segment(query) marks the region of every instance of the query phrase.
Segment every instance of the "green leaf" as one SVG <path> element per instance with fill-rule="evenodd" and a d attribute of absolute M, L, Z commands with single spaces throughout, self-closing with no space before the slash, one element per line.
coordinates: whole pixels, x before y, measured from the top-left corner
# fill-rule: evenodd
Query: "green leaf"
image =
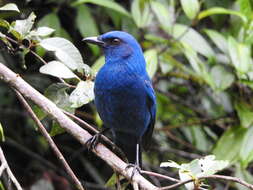
<path fill-rule="evenodd" d="M 97 126 L 101 129 L 103 124 L 103 122 L 100 117 L 98 113 L 99 112 L 95 112 L 95 116 L 94 119 Z"/>
<path fill-rule="evenodd" d="M 32 28 L 36 17 L 34 13 L 32 12 L 28 17 L 27 19 L 21 20 L 16 20 L 13 25 L 13 29 L 11 29 L 17 32 L 21 35 L 21 38 L 25 38 L 26 36 L 27 35 L 28 35 Z"/>
<path fill-rule="evenodd" d="M 4 28 L 8 30 L 9 30 L 10 26 L 10 25 L 6 20 L 2 19 L 0 19 L 0 27 Z"/>
<path fill-rule="evenodd" d="M 0 122 L 0 137 L 2 142 L 6 141 L 5 140 L 5 138 L 3 128 Z"/>
<path fill-rule="evenodd" d="M 0 182 L 0 190 L 6 190 L 4 185 L 3 184 L 1 180 Z"/>
<path fill-rule="evenodd" d="M 141 28 L 145 27 L 149 25 L 152 19 L 152 14 L 150 14 L 150 12 L 149 3 L 144 3 L 142 8 L 141 6 L 141 0 L 134 0 L 131 5 L 131 13 L 134 21 L 137 26 L 137 27 Z"/>
<path fill-rule="evenodd" d="M 18 32 L 15 30 L 11 28 L 10 31 L 10 32 L 16 39 L 21 40 L 25 37 L 23 36 Z"/>
<path fill-rule="evenodd" d="M 225 132 L 216 144 L 214 150 L 213 149 L 213 153 L 217 158 L 218 159 L 227 160 L 230 162 L 234 162 L 238 160 L 239 158 L 241 147 L 245 133 L 246 133 L 247 129 L 241 127 L 235 126 L 236 127 L 232 127 L 225 131 Z"/>
<path fill-rule="evenodd" d="M 45 90 L 45 92 L 44 93 L 46 97 L 53 101 L 58 107 L 62 109 L 71 113 L 74 113 L 74 108 L 71 108 L 71 104 L 69 100 L 69 96 L 66 91 L 68 88 L 65 84 L 61 83 L 56 83 L 51 85 Z"/>
<path fill-rule="evenodd" d="M 155 49 L 151 49 L 146 51 L 145 50 L 144 55 L 147 65 L 146 64 L 146 69 L 148 73 L 150 78 L 152 78 L 156 72 L 158 67 L 158 62 L 157 51 Z"/>
<path fill-rule="evenodd" d="M 165 43 L 163 44 L 168 43 L 168 40 L 163 37 L 159 36 L 158 36 L 155 34 L 146 34 L 145 37 L 146 40 L 151 41 L 154 43 L 160 43 L 158 44 L 162 43 L 160 44 Z"/>
<path fill-rule="evenodd" d="M 224 160 L 215 160 L 215 156 L 213 155 L 208 155 L 201 159 L 199 159 L 199 164 L 201 168 L 201 173 L 199 173 L 198 172 L 197 177 L 202 177 L 212 175 L 222 170 L 228 166 L 229 164 L 229 162 Z"/>
<path fill-rule="evenodd" d="M 160 165 L 160 167 L 169 167 L 176 168 L 180 169 L 181 167 L 179 164 L 173 161 L 169 160 L 168 162 L 162 162 Z"/>
<path fill-rule="evenodd" d="M 78 0 L 73 3 L 72 2 L 72 6 L 79 6 L 81 4 L 86 3 L 90 3 L 101 6 L 108 8 L 120 13 L 121 14 L 125 16 L 130 17 L 130 15 L 127 10 L 117 3 L 113 1 L 105 0 L 107 1 L 101 0 Z"/>
<path fill-rule="evenodd" d="M 228 92 L 224 91 L 215 91 L 217 92 L 212 91 L 214 92 L 209 92 L 207 96 L 205 93 L 201 93 L 201 101 L 202 105 L 206 112 L 209 116 L 214 118 L 223 117 L 227 114 L 230 113 L 234 111 L 231 101 L 231 96 Z M 214 89 L 215 89 L 215 87 L 211 87 Z"/>
<path fill-rule="evenodd" d="M 197 54 L 188 44 L 182 43 L 182 44 L 184 47 L 184 53 L 191 65 L 193 69 L 196 73 L 198 75 L 208 84 L 213 88 L 214 88 L 213 80 L 212 79 L 210 74 L 207 69 L 205 64 L 200 60 Z"/>
<path fill-rule="evenodd" d="M 40 44 L 42 47 L 49 51 L 54 51 L 56 56 L 58 59 L 72 70 L 80 69 L 82 68 L 84 64 L 82 58 L 82 57 L 77 48 L 69 41 L 63 38 L 55 37 L 51 38 L 48 38 L 41 41 Z"/>
<path fill-rule="evenodd" d="M 180 0 L 182 7 L 185 13 L 189 19 L 194 19 L 198 13 L 200 9 L 200 5 L 198 0 Z"/>
<path fill-rule="evenodd" d="M 244 74 L 248 72 L 252 69 L 251 50 L 250 46 L 247 45 L 242 43 L 238 43 L 234 38 L 230 36 L 228 39 L 228 48 L 230 57 L 232 61 L 233 66 L 235 67 L 238 73 L 240 78 L 242 78 Z"/>
<path fill-rule="evenodd" d="M 94 82 L 90 81 L 80 81 L 77 86 L 75 90 L 70 94 L 69 100 L 72 104 L 71 107 L 73 108 L 77 108 L 82 106 L 83 105 L 88 103 L 94 99 Z"/>
<path fill-rule="evenodd" d="M 42 27 L 46 26 L 50 28 L 53 28 L 55 31 L 53 35 L 53 36 L 57 36 L 60 37 L 58 36 L 65 38 L 69 40 L 71 40 L 71 37 L 70 36 L 62 26 L 61 27 L 60 21 L 58 15 L 54 12 L 49 14 L 48 14 L 43 17 L 38 23 L 37 25 Z"/>
<path fill-rule="evenodd" d="M 142 15 L 141 14 L 140 4 L 139 0 L 134 0 L 131 5 L 131 12 L 133 19 L 135 23 L 138 27 L 141 27 L 142 22 L 141 19 Z"/>
<path fill-rule="evenodd" d="M 78 6 L 77 10 L 76 25 L 78 28 L 82 36 L 82 37 L 97 36 L 99 34 L 96 22 L 92 16 L 89 9 L 84 5 L 80 5 L 82 6 Z M 89 46 L 93 51 L 93 53 L 97 55 L 99 52 L 99 47 L 92 45 L 88 44 Z M 85 17 L 85 21 L 84 19 Z"/>
<path fill-rule="evenodd" d="M 231 86 L 235 79 L 234 75 L 230 72 L 226 70 L 223 66 L 219 65 L 215 65 L 211 70 L 211 76 L 214 83 L 215 89 L 215 90 L 220 91 L 222 91 L 226 89 Z"/>
<path fill-rule="evenodd" d="M 16 4 L 13 3 L 9 3 L 5 5 L 1 7 L 0 6 L 0 11 L 13 11 L 20 12 Z"/>
<path fill-rule="evenodd" d="M 99 34 L 98 29 L 96 23 L 96 22 L 92 16 L 90 12 L 90 9 L 86 7 L 88 6 L 83 5 L 79 6 L 78 5 L 77 12 L 77 19 L 76 17 L 77 26 L 79 30 L 83 37 L 96 36 Z"/>
<path fill-rule="evenodd" d="M 206 135 L 204 129 L 203 131 L 203 127 L 197 126 L 190 126 L 192 127 L 188 127 L 190 128 L 193 140 L 193 144 L 198 150 L 202 151 L 206 151 L 210 150 L 210 143 Z"/>
<path fill-rule="evenodd" d="M 253 126 L 251 126 L 247 131 L 244 137 L 241 150 L 240 153 L 240 158 L 242 165 L 242 167 L 246 168 L 248 165 L 253 159 L 253 145 L 252 141 L 253 137 Z"/>
<path fill-rule="evenodd" d="M 117 177 L 115 173 L 109 178 L 110 179 L 106 182 L 105 187 L 109 188 L 110 187 L 114 187 L 115 185 L 116 183 L 117 185 Z"/>
<path fill-rule="evenodd" d="M 176 39 L 180 40 L 179 41 L 189 45 L 192 49 L 203 55 L 207 57 L 211 57 L 215 56 L 215 54 L 211 47 L 208 43 L 197 31 L 192 28 L 185 25 L 179 24 L 175 24 L 172 30 L 169 28 L 166 29 L 166 31 Z"/>
<path fill-rule="evenodd" d="M 203 11 L 199 13 L 198 18 L 200 20 L 204 18 L 212 15 L 221 14 L 228 14 L 237 16 L 241 18 L 244 23 L 248 22 L 247 21 L 247 17 L 243 14 L 237 11 L 227 9 L 219 7 L 214 7 Z"/>
<path fill-rule="evenodd" d="M 69 68 L 62 63 L 58 61 L 51 61 L 41 67 L 40 68 L 40 73 L 46 74 L 61 78 L 66 78 L 64 79 L 71 78 L 78 78 Z"/>
<path fill-rule="evenodd" d="M 106 57 L 102 56 L 98 58 L 92 66 L 91 68 L 94 74 L 95 73 L 96 74 L 105 63 L 105 58 Z"/>
<path fill-rule="evenodd" d="M 237 4 L 238 2 L 240 7 L 240 12 L 247 16 L 250 20 L 252 16 L 252 7 L 251 9 L 252 5 L 251 0 L 237 0 Z"/>
<path fill-rule="evenodd" d="M 44 37 L 51 35 L 55 30 L 49 27 L 44 27 L 46 26 L 37 28 L 37 30 L 35 30 L 35 35 L 39 36 Z"/>
<path fill-rule="evenodd" d="M 38 106 L 34 104 L 32 107 L 33 112 L 34 112 L 39 119 L 40 120 L 44 119 L 48 114 L 42 109 Z"/>
<path fill-rule="evenodd" d="M 53 136 L 51 137 L 64 133 L 65 131 L 66 130 L 62 128 L 59 124 L 59 123 L 53 120 L 52 125 L 52 127 L 50 131 L 50 136 Z"/>
<path fill-rule="evenodd" d="M 196 52 L 187 44 L 183 44 L 184 46 L 184 51 L 185 49 L 184 54 L 185 54 L 193 69 L 197 74 L 201 75 L 202 73 L 202 65 L 203 65 L 198 57 Z"/>
<path fill-rule="evenodd" d="M 248 86 L 249 87 L 253 90 L 253 81 L 245 80 L 241 79 L 243 80 L 240 80 L 240 84 L 241 83 Z M 253 76 L 253 73 L 252 74 Z"/>
<path fill-rule="evenodd" d="M 150 4 L 151 8 L 161 25 L 163 25 L 167 27 L 171 27 L 173 22 L 173 14 L 172 16 L 169 10 L 168 12 L 168 7 L 160 2 L 156 1 L 151 1 Z"/>
<path fill-rule="evenodd" d="M 47 27 L 43 26 L 45 27 L 40 27 L 36 29 L 31 31 L 27 37 L 27 38 L 38 42 L 42 40 L 42 38 L 46 37 L 50 35 L 54 32 L 55 32 L 55 30 L 51 28 Z M 37 49 L 40 46 L 36 46 Z M 46 51 L 42 49 L 44 52 Z"/>
<path fill-rule="evenodd" d="M 208 36 L 220 50 L 226 54 L 228 54 L 228 46 L 226 38 L 220 33 L 214 30 L 208 29 L 203 30 L 205 31 L 205 32 Z"/>
<path fill-rule="evenodd" d="M 53 28 L 55 31 L 54 35 L 57 36 L 61 36 L 61 31 L 60 33 L 61 27 L 60 21 L 56 13 L 51 13 L 46 15 L 41 19 L 40 19 L 37 25 L 41 27 L 46 27 L 44 26 L 51 28 Z"/>
<path fill-rule="evenodd" d="M 249 171 L 242 167 L 237 164 L 236 167 L 235 173 L 235 177 L 236 177 L 249 183 L 249 184 L 253 184 L 253 177 L 251 173 Z M 239 190 L 248 190 L 249 188 L 239 184 L 240 183 L 237 183 L 235 184 L 238 189 Z"/>
<path fill-rule="evenodd" d="M 235 108 L 237 112 L 238 116 L 240 120 L 241 125 L 246 128 L 252 125 L 253 123 L 253 107 L 249 104 L 247 103 L 243 100 L 237 100 L 235 103 Z"/>

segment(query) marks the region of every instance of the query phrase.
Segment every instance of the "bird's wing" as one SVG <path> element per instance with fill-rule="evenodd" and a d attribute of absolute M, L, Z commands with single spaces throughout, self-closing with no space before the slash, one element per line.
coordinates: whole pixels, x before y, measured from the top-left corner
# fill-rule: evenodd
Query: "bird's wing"
<path fill-rule="evenodd" d="M 150 121 L 147 130 L 144 135 L 142 141 L 143 148 L 146 149 L 149 145 L 150 139 L 152 135 L 154 127 L 156 116 L 156 100 L 155 93 L 154 91 L 151 83 L 150 80 L 145 80 L 145 88 L 147 95 L 147 104 L 150 115 Z"/>

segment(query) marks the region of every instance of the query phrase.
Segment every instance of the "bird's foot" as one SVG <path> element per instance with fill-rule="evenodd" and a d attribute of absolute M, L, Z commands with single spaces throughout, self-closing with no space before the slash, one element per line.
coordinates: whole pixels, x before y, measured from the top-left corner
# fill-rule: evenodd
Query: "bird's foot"
<path fill-rule="evenodd" d="M 125 170 L 128 170 L 129 168 L 133 168 L 131 176 L 131 181 L 136 172 L 141 173 L 141 169 L 138 164 L 133 164 L 130 163 L 126 166 Z"/>
<path fill-rule="evenodd" d="M 87 139 L 86 146 L 87 146 L 89 151 L 92 150 L 94 150 L 99 142 L 99 141 L 101 137 L 101 135 L 102 134 L 98 133 L 96 134 L 88 140 Z"/>

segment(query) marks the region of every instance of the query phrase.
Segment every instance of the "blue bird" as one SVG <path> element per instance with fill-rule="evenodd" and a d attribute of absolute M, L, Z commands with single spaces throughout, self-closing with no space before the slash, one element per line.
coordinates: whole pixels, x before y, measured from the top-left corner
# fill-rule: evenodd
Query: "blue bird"
<path fill-rule="evenodd" d="M 89 37 L 84 39 L 83 41 L 101 46 L 103 49 L 105 56 L 105 63 L 97 74 L 95 81 L 94 94 L 95 92 L 95 104 L 98 112 L 105 126 L 111 129 L 114 139 L 115 144 L 120 147 L 127 157 L 129 162 L 138 166 L 141 167 L 142 162 L 141 153 L 142 148 L 146 148 L 148 142 L 150 142 L 153 130 L 156 116 L 156 98 L 151 81 L 146 71 L 146 64 L 141 47 L 132 35 L 122 31 L 113 31 L 103 34 L 98 37 Z"/>

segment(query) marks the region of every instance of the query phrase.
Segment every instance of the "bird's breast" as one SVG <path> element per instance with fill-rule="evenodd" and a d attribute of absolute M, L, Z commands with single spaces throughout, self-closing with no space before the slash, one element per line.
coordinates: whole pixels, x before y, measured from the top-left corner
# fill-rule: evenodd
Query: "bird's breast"
<path fill-rule="evenodd" d="M 110 66 L 112 67 L 106 66 L 104 66 L 98 73 L 96 77 L 95 84 L 95 92 L 98 91 L 102 91 L 115 92 L 125 90 L 126 88 L 130 88 L 133 87 L 136 80 L 137 75 L 129 70 L 128 71 L 127 67 L 119 65 L 115 65 L 117 66 Z"/>

